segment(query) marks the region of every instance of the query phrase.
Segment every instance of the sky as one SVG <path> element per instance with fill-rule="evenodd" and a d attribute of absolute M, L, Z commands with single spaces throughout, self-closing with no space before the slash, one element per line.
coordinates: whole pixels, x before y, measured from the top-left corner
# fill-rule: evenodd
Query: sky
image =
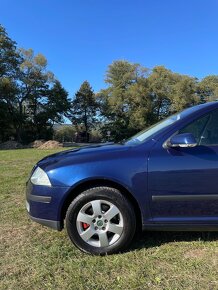
<path fill-rule="evenodd" d="M 52 71 L 72 97 L 79 88 L 84 80 L 88 80 L 96 93 L 106 86 L 104 82 L 107 67 L 115 60 L 125 60 L 135 63 L 139 63 L 147 68 L 151 68 L 157 65 L 163 65 L 176 72 L 201 78 L 210 74 L 218 74 L 218 0 L 104 0 L 18 0 L 0 0 L 0 9 L 1 15 L 0 22 L 6 29 L 10 37 L 17 42 L 17 47 L 31 48 L 37 53 L 42 53 L 48 59 L 48 69 Z"/>

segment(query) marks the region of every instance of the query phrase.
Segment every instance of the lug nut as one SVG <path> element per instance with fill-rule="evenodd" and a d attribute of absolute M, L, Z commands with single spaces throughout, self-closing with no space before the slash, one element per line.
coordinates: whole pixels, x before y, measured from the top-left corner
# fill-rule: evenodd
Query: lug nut
<path fill-rule="evenodd" d="M 106 223 L 109 221 L 106 219 L 103 221 Z"/>
<path fill-rule="evenodd" d="M 105 230 L 105 227 L 102 227 L 102 230 Z"/>
<path fill-rule="evenodd" d="M 91 221 L 94 223 L 97 221 L 94 219 Z"/>
<path fill-rule="evenodd" d="M 97 217 L 100 219 L 103 217 L 100 215 Z"/>
<path fill-rule="evenodd" d="M 95 230 L 98 230 L 98 228 L 99 227 L 95 226 Z"/>

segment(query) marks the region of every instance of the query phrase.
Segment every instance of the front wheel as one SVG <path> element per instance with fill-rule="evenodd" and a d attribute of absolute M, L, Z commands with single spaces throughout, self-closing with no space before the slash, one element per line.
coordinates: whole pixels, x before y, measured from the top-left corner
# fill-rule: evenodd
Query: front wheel
<path fill-rule="evenodd" d="M 129 201 L 116 189 L 108 187 L 94 187 L 83 192 L 73 200 L 68 209 L 66 216 L 66 226 L 68 234 L 72 242 L 81 250 L 88 253 L 98 255 L 117 253 L 127 247 L 132 240 L 135 233 L 136 225 L 136 220 L 133 208 Z"/>

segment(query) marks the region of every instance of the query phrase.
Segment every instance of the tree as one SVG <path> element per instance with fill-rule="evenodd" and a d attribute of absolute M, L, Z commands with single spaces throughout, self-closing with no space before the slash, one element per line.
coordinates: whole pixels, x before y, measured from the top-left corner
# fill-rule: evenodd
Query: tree
<path fill-rule="evenodd" d="M 12 123 L 16 123 L 17 119 L 17 115 L 11 113 L 15 110 L 13 110 L 13 104 L 15 99 L 15 95 L 17 91 L 16 80 L 18 76 L 19 70 L 19 65 L 21 62 L 21 58 L 18 52 L 17 53 L 16 43 L 9 38 L 3 26 L 0 25 L 0 139 L 3 141 L 7 140 L 10 134 L 14 134 L 13 127 Z"/>
<path fill-rule="evenodd" d="M 18 49 L 16 44 L 7 34 L 4 27 L 0 25 L 0 141 L 6 140 L 13 136 L 20 142 L 28 142 L 40 138 L 48 139 L 52 136 L 53 124 L 63 122 L 64 116 L 71 119 L 78 131 L 88 141 L 90 132 L 97 123 L 101 123 L 101 131 L 105 139 L 110 135 L 110 139 L 117 141 L 125 139 L 142 129 L 173 113 L 194 105 L 217 99 L 218 93 L 218 76 L 214 75 L 208 76 L 202 80 L 173 72 L 163 66 L 157 66 L 150 70 L 138 64 L 122 60 L 114 61 L 107 69 L 105 82 L 108 86 L 95 95 L 88 81 L 83 82 L 72 103 L 68 98 L 68 94 L 61 84 L 47 68 L 47 59 L 41 54 L 35 55 L 33 49 Z"/>
<path fill-rule="evenodd" d="M 218 79 L 212 78 L 205 80 L 198 86 L 198 79 L 176 73 L 162 66 L 155 66 L 151 71 L 137 64 L 132 64 L 126 61 L 115 61 L 108 68 L 105 81 L 109 86 L 105 89 L 100 91 L 97 96 L 98 101 L 101 107 L 101 113 L 103 122 L 102 131 L 104 138 L 110 130 L 110 138 L 117 141 L 127 138 L 138 131 L 168 116 L 168 115 L 199 103 L 200 99 L 198 93 L 198 87 L 202 88 L 200 93 L 214 96 L 217 89 Z"/>
<path fill-rule="evenodd" d="M 172 71 L 167 69 L 163 66 L 157 66 L 155 67 L 154 67 L 151 73 L 148 78 L 149 86 L 149 94 L 150 94 L 152 98 L 153 108 L 152 110 L 154 114 L 154 121 L 157 121 L 164 118 L 169 115 L 171 102 L 170 98 L 172 95 L 172 90 L 173 86 L 176 82 L 175 76 L 174 75 Z"/>
<path fill-rule="evenodd" d="M 75 127 L 71 126 L 64 126 L 64 125 L 59 128 L 55 130 L 54 135 L 54 140 L 56 140 L 60 142 L 73 142 L 75 138 L 75 134 L 76 132 Z"/>
<path fill-rule="evenodd" d="M 32 106 L 26 106 L 29 108 L 28 115 L 29 124 L 31 124 L 31 132 L 35 139 L 46 139 L 47 133 L 50 133 L 50 138 L 52 134 L 52 130 L 54 123 L 63 123 L 64 121 L 63 116 L 68 114 L 67 113 L 70 109 L 70 102 L 68 98 L 68 94 L 59 81 L 55 80 L 52 87 L 45 91 L 44 97 L 36 99 Z"/>
<path fill-rule="evenodd" d="M 4 28 L 0 25 L 0 111 L 6 110 L 7 114 L 1 114 L 0 119 L 0 125 L 4 129 L 1 133 L 2 139 L 5 139 L 8 135 L 6 131 L 11 127 L 15 130 L 10 130 L 19 142 L 29 142 L 36 138 L 47 138 L 52 136 L 52 126 L 54 122 L 61 122 L 64 114 L 66 114 L 70 107 L 70 103 L 68 99 L 68 94 L 61 85 L 59 81 L 55 79 L 54 75 L 47 70 L 47 59 L 41 54 L 35 55 L 32 49 L 17 49 L 16 43 L 9 38 Z M 9 125 L 4 126 L 5 122 Z"/>
<path fill-rule="evenodd" d="M 124 60 L 113 62 L 109 67 L 106 74 L 106 78 L 105 82 L 109 85 L 107 89 L 101 90 L 98 96 L 98 101 L 101 106 L 101 111 L 104 121 L 104 125 L 102 129 L 102 134 L 106 137 L 108 130 L 112 138 L 117 141 L 125 138 L 136 132 L 138 128 L 144 124 L 144 120 L 141 114 L 138 113 L 139 108 L 143 108 L 144 103 L 148 102 L 147 95 L 147 82 L 144 80 L 148 70 L 138 64 L 132 64 Z"/>
<path fill-rule="evenodd" d="M 33 139 L 46 138 L 46 134 L 52 135 L 52 127 L 54 123 L 63 121 L 62 117 L 70 108 L 70 103 L 68 99 L 68 94 L 59 81 L 55 79 L 54 74 L 47 70 L 47 60 L 41 53 L 35 56 L 32 49 L 26 50 L 22 49 L 21 52 L 23 59 L 21 66 L 20 89 L 20 93 L 18 97 L 18 101 L 20 110 L 20 114 L 25 116 L 25 123 L 30 129 Z"/>
<path fill-rule="evenodd" d="M 0 101 L 0 142 L 3 142 L 8 140 L 10 136 L 13 136 L 14 134 L 14 130 L 12 124 L 12 122 L 10 114 L 8 114 L 7 109 L 7 105 L 3 102 Z"/>
<path fill-rule="evenodd" d="M 9 38 L 4 27 L 0 24 L 0 78 L 5 77 L 15 77 L 16 73 L 17 73 L 19 64 L 21 61 L 19 53 L 17 52 L 16 43 Z"/>
<path fill-rule="evenodd" d="M 197 94 L 197 80 L 198 79 L 187 76 L 176 74 L 174 74 L 176 81 L 172 88 L 172 91 L 170 97 L 171 104 L 170 107 L 170 113 L 172 113 L 180 111 L 188 107 L 190 107 L 199 103 L 200 102 L 200 98 Z"/>
<path fill-rule="evenodd" d="M 87 143 L 89 140 L 89 133 L 91 128 L 93 127 L 96 120 L 97 110 L 98 108 L 94 93 L 88 81 L 84 81 L 79 90 L 76 92 L 74 100 L 72 101 L 71 112 L 71 119 L 73 124 L 77 126 L 79 125 L 83 125 L 86 138 L 85 138 Z"/>
<path fill-rule="evenodd" d="M 1 123 L 3 127 L 2 128 L 2 136 L 7 136 L 7 131 L 12 125 L 15 130 L 15 136 L 19 126 L 21 119 L 18 113 L 18 108 L 16 100 L 16 94 L 18 93 L 18 89 L 16 83 L 16 81 L 11 78 L 7 77 L 4 77 L 0 78 L 0 103 L 1 111 L 5 111 L 0 116 Z M 8 126 L 3 126 L 6 122 Z"/>
<path fill-rule="evenodd" d="M 66 91 L 58 80 L 55 80 L 52 87 L 50 89 L 47 94 L 47 102 L 48 103 L 44 104 L 44 109 L 46 113 L 48 120 L 50 120 L 53 122 L 59 123 L 63 123 L 64 121 L 63 117 L 68 115 L 69 112 L 71 107 L 70 101 L 68 98 L 68 92 Z"/>
<path fill-rule="evenodd" d="M 143 77 L 139 79 L 138 79 L 136 83 L 132 84 L 127 93 L 129 98 L 129 104 L 130 102 L 129 109 L 130 107 L 129 118 L 129 126 L 127 127 L 131 128 L 131 132 L 134 133 L 144 128 L 149 126 L 154 123 L 155 119 L 154 113 L 153 110 L 153 98 L 149 90 L 149 84 L 148 79 L 147 77 Z"/>
<path fill-rule="evenodd" d="M 218 98 L 218 76 L 216 75 L 209 75 L 201 80 L 198 85 L 197 92 L 201 101 L 201 103 L 204 103 L 210 101 L 217 100 Z"/>

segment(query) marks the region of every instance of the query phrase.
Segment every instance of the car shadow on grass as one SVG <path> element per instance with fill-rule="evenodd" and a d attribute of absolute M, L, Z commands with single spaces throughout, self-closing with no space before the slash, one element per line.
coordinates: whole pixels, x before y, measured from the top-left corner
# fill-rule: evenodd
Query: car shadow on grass
<path fill-rule="evenodd" d="M 181 232 L 153 231 L 146 231 L 136 236 L 129 250 L 135 250 L 139 249 L 156 247 L 166 244 L 174 242 L 195 242 L 202 241 L 206 242 L 211 241 L 218 241 L 218 232 Z"/>

